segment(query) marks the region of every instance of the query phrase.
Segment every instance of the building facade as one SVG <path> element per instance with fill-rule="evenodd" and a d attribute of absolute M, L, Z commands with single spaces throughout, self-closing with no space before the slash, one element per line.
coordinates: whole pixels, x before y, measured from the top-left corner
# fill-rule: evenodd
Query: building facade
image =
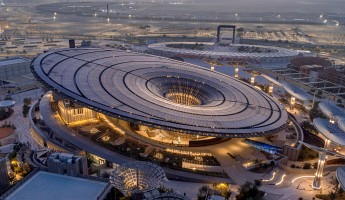
<path fill-rule="evenodd" d="M 6 79 L 10 77 L 27 74 L 31 73 L 30 66 L 31 60 L 29 59 L 18 57 L 20 58 L 12 58 L 1 60 L 0 61 L 0 80 Z"/>
<path fill-rule="evenodd" d="M 10 184 L 9 180 L 7 167 L 6 160 L 5 158 L 0 158 L 0 194 L 4 193 L 8 188 L 9 188 Z"/>
<path fill-rule="evenodd" d="M 87 160 L 85 157 L 81 156 L 76 156 L 72 154 L 64 153 L 54 153 L 49 156 L 49 157 L 47 161 L 48 171 L 53 173 L 62 174 L 66 174 L 70 176 L 76 176 L 81 174 L 84 175 L 88 175 Z"/>

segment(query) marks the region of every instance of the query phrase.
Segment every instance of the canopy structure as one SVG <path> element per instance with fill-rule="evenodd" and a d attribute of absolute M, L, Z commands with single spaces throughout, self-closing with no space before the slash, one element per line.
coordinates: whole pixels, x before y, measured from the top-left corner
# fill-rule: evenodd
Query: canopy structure
<path fill-rule="evenodd" d="M 284 81 L 282 84 L 282 85 L 287 92 L 291 95 L 300 100 L 305 101 L 310 101 L 314 98 L 304 90 L 290 83 Z"/>
<path fill-rule="evenodd" d="M 331 141 L 338 144 L 342 146 L 345 146 L 345 132 L 341 129 L 335 124 L 331 123 L 328 119 L 315 118 L 313 121 L 315 128 L 325 137 Z"/>
<path fill-rule="evenodd" d="M 343 167 L 338 167 L 336 171 L 336 177 L 342 189 L 345 190 L 345 166 L 341 166 Z"/>
<path fill-rule="evenodd" d="M 4 108 L 12 106 L 15 104 L 15 101 L 11 100 L 2 100 L 4 101 L 0 101 L 0 108 Z"/>
<path fill-rule="evenodd" d="M 344 120 L 345 118 L 345 111 L 332 102 L 325 100 L 318 104 L 318 106 L 322 113 L 323 113 L 330 119 L 334 119 L 339 120 L 343 118 Z"/>
<path fill-rule="evenodd" d="M 338 124 L 339 128 L 345 132 L 345 118 L 342 118 L 338 120 Z"/>
<path fill-rule="evenodd" d="M 288 117 L 285 108 L 267 94 L 256 89 L 250 85 L 232 77 L 191 64 L 156 56 L 112 49 L 60 49 L 40 55 L 32 63 L 31 67 L 34 74 L 43 85 L 65 99 L 69 99 L 80 105 L 110 116 L 133 123 L 150 127 L 198 135 L 221 137 L 236 137 L 243 138 L 260 136 L 280 132 L 285 125 Z"/>
<path fill-rule="evenodd" d="M 282 83 L 281 83 L 273 78 L 264 74 L 261 74 L 261 76 L 265 78 L 267 80 L 275 85 L 282 87 L 283 86 Z"/>

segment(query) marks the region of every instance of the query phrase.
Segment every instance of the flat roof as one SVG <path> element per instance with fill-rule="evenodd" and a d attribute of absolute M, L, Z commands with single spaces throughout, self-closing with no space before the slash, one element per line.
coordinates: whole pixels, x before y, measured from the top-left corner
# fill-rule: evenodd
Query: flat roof
<path fill-rule="evenodd" d="M 12 58 L 1 60 L 0 61 L 0 67 L 8 65 L 18 64 L 19 63 L 23 63 L 30 62 L 30 60 L 29 59 L 18 57 L 20 58 Z"/>
<path fill-rule="evenodd" d="M 65 98 L 75 100 L 77 104 L 82 105 L 101 113 L 135 123 L 170 130 L 181 130 L 187 133 L 223 137 L 250 137 L 273 133 L 281 130 L 287 121 L 288 117 L 284 107 L 267 94 L 256 89 L 252 86 L 235 78 L 191 64 L 157 56 L 110 49 L 79 49 L 61 49 L 43 54 L 36 58 L 32 64 L 34 74 L 44 85 Z M 185 90 L 192 93 L 196 97 L 202 100 L 203 104 L 190 106 L 176 103 L 166 98 L 165 95 L 176 88 Z"/>
<path fill-rule="evenodd" d="M 33 177 L 28 180 L 21 186 L 8 196 L 5 200 L 62 200 L 92 200 L 96 199 L 101 192 L 107 185 L 107 183 L 80 178 L 57 174 L 42 171 L 38 171 Z"/>

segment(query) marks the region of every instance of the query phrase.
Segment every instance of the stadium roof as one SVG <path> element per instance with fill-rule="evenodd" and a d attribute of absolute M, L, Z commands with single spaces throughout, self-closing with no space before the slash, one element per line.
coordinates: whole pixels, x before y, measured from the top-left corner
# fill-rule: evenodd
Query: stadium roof
<path fill-rule="evenodd" d="M 92 200 L 96 199 L 101 194 L 102 190 L 108 186 L 106 182 L 103 182 L 86 179 L 50 173 L 42 171 L 38 171 L 34 176 L 29 179 L 22 185 L 14 191 L 7 197 L 6 196 L 4 200 L 57 200 L 63 199 L 64 200 Z"/>
<path fill-rule="evenodd" d="M 333 142 L 338 144 L 342 146 L 345 146 L 345 132 L 341 129 L 335 124 L 331 123 L 328 119 L 315 118 L 313 121 L 315 128 L 325 137 Z"/>
<path fill-rule="evenodd" d="M 150 55 L 107 49 L 63 49 L 39 55 L 32 63 L 32 69 L 37 78 L 47 87 L 58 93 L 65 98 L 77 101 L 76 103 L 111 116 L 135 123 L 171 130 L 202 135 L 229 137 L 252 137 L 275 132 L 280 130 L 287 120 L 287 113 L 282 105 L 275 101 L 270 96 L 235 78 L 194 65 L 170 59 Z M 184 105 L 171 101 L 166 95 L 176 95 L 176 91 L 191 96 L 201 105 Z"/>
<path fill-rule="evenodd" d="M 345 118 L 345 111 L 341 108 L 339 107 L 335 104 L 329 101 L 324 100 L 318 104 L 319 109 L 329 118 L 332 119 L 334 118 L 338 120 L 342 118 Z"/>
<path fill-rule="evenodd" d="M 211 56 L 234 57 L 244 57 L 267 58 L 280 58 L 297 56 L 298 54 L 296 51 L 282 48 L 275 47 L 271 47 L 256 45 L 234 44 L 230 45 L 232 46 L 236 46 L 240 47 L 241 46 L 256 47 L 268 49 L 272 49 L 272 52 L 264 52 L 260 53 L 252 52 L 254 53 L 248 52 L 236 52 L 223 50 L 224 48 L 221 50 L 196 50 L 180 48 L 175 48 L 169 47 L 166 45 L 173 44 L 195 44 L 195 42 L 167 42 L 165 43 L 157 43 L 149 45 L 149 48 L 155 50 L 174 53 L 185 54 L 199 56 Z M 213 43 L 208 43 L 204 42 L 206 43 L 198 43 L 201 44 L 212 46 L 215 44 Z"/>

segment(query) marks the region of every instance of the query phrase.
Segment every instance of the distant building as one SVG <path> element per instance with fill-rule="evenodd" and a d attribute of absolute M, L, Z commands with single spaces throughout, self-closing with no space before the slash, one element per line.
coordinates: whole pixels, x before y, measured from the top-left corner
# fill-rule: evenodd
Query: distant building
<path fill-rule="evenodd" d="M 72 154 L 64 153 L 52 153 L 47 160 L 48 171 L 54 173 L 61 174 L 65 174 L 71 176 L 77 176 L 81 174 L 83 175 L 87 175 L 88 174 L 87 161 L 86 157 L 80 156 L 76 156 Z"/>
<path fill-rule="evenodd" d="M 340 85 L 345 86 L 345 71 L 344 67 L 339 67 L 334 66 L 336 67 L 329 68 L 322 71 L 323 72 L 319 74 L 319 78 L 330 81 L 331 82 Z"/>
<path fill-rule="evenodd" d="M 305 77 L 309 77 L 309 82 L 317 82 L 317 80 L 319 77 L 319 72 L 324 70 L 324 67 L 320 65 L 302 65 L 301 67 L 300 65 L 299 72 L 302 73 Z"/>
<path fill-rule="evenodd" d="M 6 79 L 10 77 L 15 76 L 27 74 L 31 73 L 30 67 L 31 61 L 30 59 L 22 58 L 23 57 L 19 57 L 17 58 L 12 58 L 1 60 L 0 61 L 0 80 Z"/>
<path fill-rule="evenodd" d="M 8 174 L 6 160 L 5 158 L 0 158 L 0 194 L 4 193 L 9 187 L 10 185 Z"/>

